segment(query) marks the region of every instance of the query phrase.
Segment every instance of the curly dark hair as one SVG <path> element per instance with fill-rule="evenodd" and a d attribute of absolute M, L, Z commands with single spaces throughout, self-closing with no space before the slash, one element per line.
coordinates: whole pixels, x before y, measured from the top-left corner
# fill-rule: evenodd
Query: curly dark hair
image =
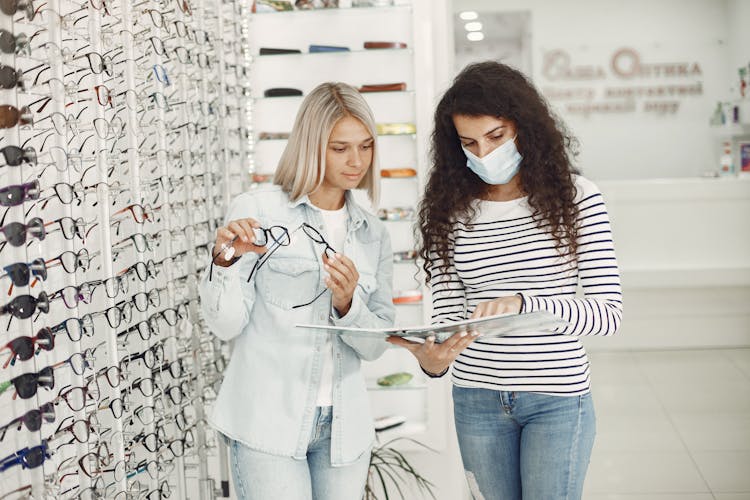
<path fill-rule="evenodd" d="M 575 201 L 576 192 L 573 175 L 578 173 L 571 161 L 577 154 L 577 140 L 567 132 L 565 125 L 553 115 L 544 99 L 522 73 L 506 65 L 492 61 L 470 64 L 457 76 L 438 104 L 434 118 L 434 130 L 431 137 L 431 152 L 432 168 L 428 178 L 423 199 L 419 205 L 418 230 L 420 238 L 419 250 L 427 280 L 430 281 L 433 261 L 437 260 L 442 268 L 448 267 L 453 249 L 453 224 L 460 219 L 468 221 L 476 215 L 472 205 L 474 201 L 487 195 L 492 187 L 484 182 L 466 166 L 467 158 L 463 152 L 453 121 L 453 115 L 480 116 L 492 116 L 512 121 L 517 131 L 516 144 L 523 157 L 520 168 L 520 182 L 538 226 L 546 225 L 562 255 L 567 250 L 572 256 L 576 256 L 576 244 L 578 210 Z"/>

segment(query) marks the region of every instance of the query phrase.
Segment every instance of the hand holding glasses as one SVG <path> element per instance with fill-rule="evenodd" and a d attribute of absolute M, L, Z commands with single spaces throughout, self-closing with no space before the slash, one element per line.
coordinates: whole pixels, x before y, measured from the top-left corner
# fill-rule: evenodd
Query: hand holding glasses
<path fill-rule="evenodd" d="M 219 254 L 223 254 L 223 259 L 225 263 L 246 253 L 251 252 L 259 254 L 265 253 L 268 242 L 272 241 L 282 244 L 284 240 L 288 245 L 289 237 L 288 231 L 281 226 L 274 226 L 268 229 L 261 228 L 260 223 L 252 218 L 232 220 L 224 227 L 218 227 L 213 253 L 215 261 Z M 227 265 L 216 262 L 219 265 Z"/>

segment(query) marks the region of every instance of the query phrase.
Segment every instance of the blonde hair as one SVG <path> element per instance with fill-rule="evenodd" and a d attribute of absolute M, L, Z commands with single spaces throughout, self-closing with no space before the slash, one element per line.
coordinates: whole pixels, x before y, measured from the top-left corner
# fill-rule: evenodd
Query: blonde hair
<path fill-rule="evenodd" d="M 273 182 L 281 187 L 293 201 L 316 190 L 323 182 L 326 170 L 326 152 L 331 131 L 340 119 L 349 116 L 358 119 L 369 131 L 373 140 L 377 139 L 376 127 L 372 112 L 362 96 L 355 88 L 347 84 L 338 82 L 327 82 L 319 85 L 308 94 L 303 101 L 296 117 L 295 122 L 275 173 Z M 376 206 L 379 194 L 377 178 L 379 174 L 377 159 L 377 144 L 373 142 L 372 163 L 357 188 L 367 190 L 370 201 Z"/>

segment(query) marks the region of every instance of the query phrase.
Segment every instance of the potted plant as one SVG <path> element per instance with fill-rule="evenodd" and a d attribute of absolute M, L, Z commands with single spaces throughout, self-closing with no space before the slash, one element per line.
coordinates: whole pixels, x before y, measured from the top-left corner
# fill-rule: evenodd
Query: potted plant
<path fill-rule="evenodd" d="M 404 437 L 398 437 L 372 449 L 365 492 L 364 500 L 381 500 L 376 493 L 376 489 L 379 484 L 385 500 L 390 500 L 394 492 L 398 492 L 401 500 L 405 500 L 404 493 L 401 487 L 411 482 L 415 483 L 423 498 L 426 492 L 433 500 L 437 500 L 433 492 L 434 484 L 418 473 L 401 452 L 393 445 L 400 441 L 409 441 L 431 451 L 435 450 L 413 439 Z"/>

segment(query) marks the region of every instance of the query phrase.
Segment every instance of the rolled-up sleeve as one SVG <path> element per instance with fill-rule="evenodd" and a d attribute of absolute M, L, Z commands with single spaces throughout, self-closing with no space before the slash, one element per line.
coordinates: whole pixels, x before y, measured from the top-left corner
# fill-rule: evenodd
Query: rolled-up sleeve
<path fill-rule="evenodd" d="M 332 317 L 333 324 L 337 326 L 363 328 L 385 328 L 393 326 L 395 315 L 395 308 L 392 301 L 393 294 L 392 289 L 393 263 L 391 241 L 388 233 L 383 227 L 381 234 L 380 255 L 376 272 L 377 286 L 366 301 L 364 293 L 358 286 L 355 291 L 350 309 L 345 316 L 338 317 L 333 310 Z M 360 358 L 369 361 L 376 359 L 384 353 L 388 346 L 384 339 L 358 338 L 350 334 L 340 336 L 344 342 L 357 352 Z"/>
<path fill-rule="evenodd" d="M 231 340 L 240 334 L 248 323 L 256 295 L 254 283 L 245 283 L 254 263 L 258 257 L 254 252 L 244 255 L 230 267 L 208 266 L 204 272 L 199 284 L 199 292 L 204 319 L 213 334 L 225 341 Z M 242 194 L 233 201 L 227 213 L 224 223 L 225 226 L 229 221 L 254 216 L 254 206 L 253 197 L 248 194 Z"/>

